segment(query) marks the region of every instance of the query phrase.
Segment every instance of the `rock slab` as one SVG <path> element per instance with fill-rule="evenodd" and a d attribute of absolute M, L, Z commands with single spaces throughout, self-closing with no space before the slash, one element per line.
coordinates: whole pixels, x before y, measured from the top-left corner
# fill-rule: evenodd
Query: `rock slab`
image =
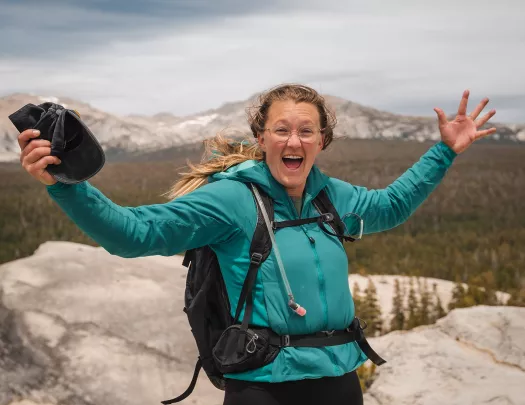
<path fill-rule="evenodd" d="M 190 382 L 197 354 L 195 344 L 182 309 L 186 272 L 180 256 L 127 259 L 112 256 L 103 249 L 69 242 L 46 242 L 30 257 L 0 265 L 0 405 L 66 404 L 73 405 L 157 404 L 182 393 Z M 377 369 L 375 381 L 365 395 L 365 405 L 431 405 L 436 404 L 459 405 L 500 404 L 525 405 L 525 308 L 502 307 L 476 307 L 453 311 L 433 325 L 370 339 L 372 346 L 389 362 Z M 222 403 L 223 393 L 214 388 L 202 372 L 194 394 L 183 403 L 217 405 Z"/>

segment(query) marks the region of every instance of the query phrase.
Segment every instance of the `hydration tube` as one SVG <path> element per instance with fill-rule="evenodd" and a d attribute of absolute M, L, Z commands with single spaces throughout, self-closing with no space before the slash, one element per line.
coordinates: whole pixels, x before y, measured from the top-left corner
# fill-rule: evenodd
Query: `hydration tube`
<path fill-rule="evenodd" d="M 296 313 L 301 316 L 304 316 L 306 313 L 306 309 L 302 307 L 297 303 L 296 303 L 287 278 L 277 244 L 275 239 L 273 230 L 259 193 L 256 187 L 252 184 L 251 186 L 258 203 L 263 215 L 264 220 L 268 229 L 270 238 L 271 239 L 274 251 L 283 282 L 284 282 L 286 290 L 288 297 L 288 306 Z"/>

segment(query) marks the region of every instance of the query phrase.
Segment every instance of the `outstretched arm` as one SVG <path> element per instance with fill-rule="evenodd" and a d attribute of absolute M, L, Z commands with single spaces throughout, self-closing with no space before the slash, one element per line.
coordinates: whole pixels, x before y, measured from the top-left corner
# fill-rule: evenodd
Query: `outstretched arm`
<path fill-rule="evenodd" d="M 228 197 L 236 194 L 230 192 L 229 188 L 236 185 L 219 182 L 207 185 L 167 203 L 132 207 L 123 207 L 114 203 L 88 182 L 73 185 L 58 183 L 47 187 L 51 197 L 78 227 L 111 254 L 129 258 L 142 256 L 159 255 L 169 256 L 191 248 L 209 244 L 225 242 L 240 232 L 231 213 L 231 207 L 235 210 L 235 200 Z"/>
<path fill-rule="evenodd" d="M 333 181 L 336 188 L 335 194 L 339 193 L 345 195 L 344 209 L 341 213 L 350 212 L 358 214 L 363 218 L 365 234 L 387 230 L 399 225 L 407 220 L 439 184 L 456 156 L 464 151 L 476 140 L 494 133 L 497 129 L 477 130 L 482 126 L 496 113 L 492 110 L 481 118 L 476 119 L 488 102 L 488 99 L 482 100 L 470 115 L 466 115 L 469 92 L 465 91 L 459 106 L 458 113 L 454 120 L 448 122 L 444 112 L 438 108 L 434 109 L 438 116 L 441 141 L 432 147 L 423 155 L 421 159 L 390 185 L 384 189 L 378 190 L 369 190 L 363 187 L 357 187 L 341 181 Z"/>

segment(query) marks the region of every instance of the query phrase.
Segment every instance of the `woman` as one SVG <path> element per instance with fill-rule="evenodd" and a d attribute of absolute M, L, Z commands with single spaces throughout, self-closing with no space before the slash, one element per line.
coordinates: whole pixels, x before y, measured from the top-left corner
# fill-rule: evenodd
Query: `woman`
<path fill-rule="evenodd" d="M 364 233 L 381 232 L 403 223 L 438 185 L 456 156 L 464 151 L 477 139 L 495 132 L 495 128 L 478 131 L 495 113 L 494 109 L 478 119 L 489 99 L 485 99 L 467 116 L 468 91 L 464 92 L 456 118 L 448 122 L 443 111 L 436 108 L 442 140 L 430 148 L 419 161 L 386 189 L 368 190 L 325 175 L 314 165 L 317 155 L 332 142 L 335 121 L 321 96 L 311 88 L 299 85 L 283 85 L 270 90 L 260 97 L 260 106 L 248 117 L 251 129 L 258 142 L 252 145 L 241 143 L 231 144 L 219 137 L 209 144 L 210 156 L 184 176 L 170 191 L 171 202 L 133 208 L 117 206 L 87 182 L 73 185 L 58 184 L 46 170 L 47 165 L 60 163 L 56 157 L 50 156 L 49 142 L 43 140 L 27 143 L 35 135 L 31 129 L 19 135 L 22 166 L 34 177 L 47 186 L 50 196 L 83 231 L 112 254 L 128 258 L 151 255 L 171 255 L 196 247 L 209 245 L 218 256 L 233 312 L 250 262 L 248 253 L 257 218 L 254 198 L 245 183 L 255 183 L 273 199 L 276 221 L 313 217 L 317 212 L 311 201 L 324 188 L 339 214 L 354 213 L 364 219 Z M 281 229 L 275 236 L 288 280 L 297 301 L 308 310 L 304 317 L 290 309 L 280 284 L 281 280 L 274 254 L 270 255 L 260 268 L 254 289 L 253 324 L 270 328 L 279 334 L 307 334 L 319 331 L 346 329 L 354 318 L 354 306 L 348 284 L 348 262 L 343 247 L 335 237 L 323 232 L 316 223 Z M 367 359 L 355 342 L 329 347 L 285 347 L 271 363 L 256 369 L 228 375 L 224 404 L 362 404 L 362 394 L 355 370 Z"/>

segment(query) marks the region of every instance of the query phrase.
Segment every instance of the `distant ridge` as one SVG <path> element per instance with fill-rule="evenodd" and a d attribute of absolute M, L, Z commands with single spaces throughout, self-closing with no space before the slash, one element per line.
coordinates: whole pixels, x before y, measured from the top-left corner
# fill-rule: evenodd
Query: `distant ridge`
<path fill-rule="evenodd" d="M 105 112 L 80 101 L 67 98 L 16 93 L 0 98 L 0 161 L 17 161 L 19 154 L 19 148 L 16 140 L 18 133 L 7 117 L 12 113 L 27 103 L 40 104 L 46 101 L 51 101 L 79 111 L 83 119 L 93 132 L 105 150 L 109 150 L 116 154 L 133 154 L 151 152 L 198 142 L 226 129 L 237 130 L 237 134 L 250 133 L 246 120 L 246 108 L 253 105 L 254 97 L 241 101 L 224 103 L 219 108 L 180 118 L 169 113 L 161 113 L 151 116 L 141 116 L 137 115 L 121 116 Z M 335 133 L 335 137 L 347 137 L 361 139 L 397 139 L 423 141 L 440 139 L 435 119 L 430 117 L 404 116 L 378 110 L 326 94 L 327 102 L 336 112 L 338 122 Z M 494 123 L 499 132 L 489 138 L 493 141 L 525 142 L 525 124 L 507 125 Z"/>

